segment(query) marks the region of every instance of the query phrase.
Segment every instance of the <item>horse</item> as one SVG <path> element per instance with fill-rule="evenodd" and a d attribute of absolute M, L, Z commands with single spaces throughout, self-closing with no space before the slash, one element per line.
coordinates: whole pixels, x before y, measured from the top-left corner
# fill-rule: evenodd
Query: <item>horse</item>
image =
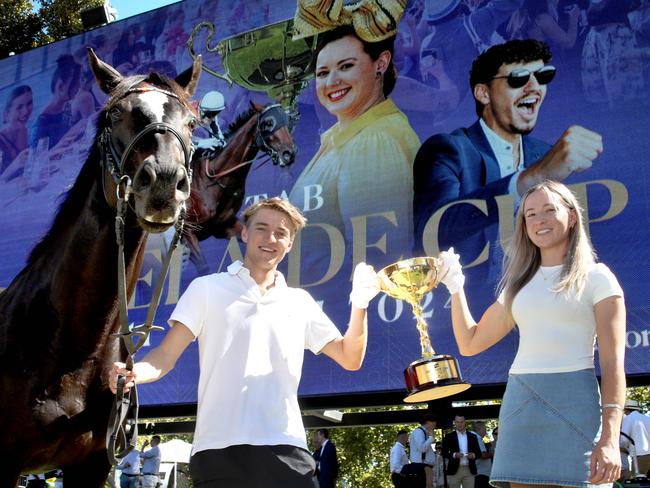
<path fill-rule="evenodd" d="M 99 87 L 110 97 L 98 120 L 95 140 L 75 182 L 64 198 L 48 232 L 32 251 L 25 266 L 0 297 L 0 488 L 14 488 L 21 473 L 45 472 L 55 468 L 63 468 L 65 487 L 103 488 L 110 469 L 106 446 L 107 428 L 114 397 L 108 386 L 108 373 L 112 362 L 125 359 L 125 350 L 116 334 L 118 327 L 118 245 L 116 241 L 116 206 L 125 199 L 128 203 L 123 228 L 126 290 L 129 297 L 133 292 L 142 262 L 147 234 L 162 232 L 177 222 L 190 192 L 191 132 L 198 122 L 188 99 L 194 94 L 201 70 L 200 57 L 194 61 L 188 83 L 181 84 L 157 73 L 127 77 L 99 59 L 89 48 L 89 62 Z"/>
<path fill-rule="evenodd" d="M 197 151 L 192 158 L 192 189 L 188 206 L 186 223 L 190 224 L 184 230 L 183 241 L 190 251 L 190 258 L 201 275 L 207 273 L 209 267 L 202 255 L 199 241 L 212 237 L 221 238 L 239 237 L 242 225 L 236 216 L 244 201 L 245 183 L 253 161 L 259 151 L 269 156 L 274 163 L 282 166 L 291 165 L 295 161 L 296 148 L 291 135 L 288 115 L 279 104 L 263 106 L 252 102 L 250 109 L 239 116 L 226 130 L 226 146 L 216 153 L 211 151 Z"/>

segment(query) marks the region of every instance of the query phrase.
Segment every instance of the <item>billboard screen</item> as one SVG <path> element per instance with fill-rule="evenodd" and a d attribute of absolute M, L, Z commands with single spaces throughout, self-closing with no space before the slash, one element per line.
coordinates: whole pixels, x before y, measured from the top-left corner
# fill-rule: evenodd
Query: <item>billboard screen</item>
<path fill-rule="evenodd" d="M 297 104 L 300 117 L 292 135 L 299 149 L 295 163 L 287 167 L 273 166 L 263 154 L 253 163 L 246 182 L 244 207 L 265 196 L 281 195 L 296 204 L 310 221 L 281 267 L 290 285 L 306 288 L 343 332 L 349 316 L 348 296 L 354 264 L 364 260 L 378 269 L 403 258 L 424 254 L 433 255 L 455 243 L 467 271 L 466 291 L 476 317 L 494 298 L 500 267 L 498 245 L 512 235 L 514 197 L 505 193 L 490 202 L 477 196 L 436 210 L 412 212 L 413 152 L 432 135 L 472 126 L 478 120 L 467 78 L 472 61 L 484 47 L 510 39 L 533 36 L 548 41 L 558 73 L 546 92 L 533 137 L 554 144 L 570 126 L 581 126 L 602 135 L 604 151 L 587 170 L 573 173 L 566 181 L 578 194 L 586 210 L 589 233 L 600 259 L 612 269 L 625 289 L 627 309 L 627 343 L 626 372 L 630 375 L 650 375 L 649 243 L 650 113 L 646 94 L 650 67 L 643 30 L 644 10 L 628 11 L 617 5 L 614 22 L 600 22 L 598 17 L 560 0 L 557 11 L 548 13 L 562 36 L 542 31 L 520 0 L 505 0 L 448 2 L 453 11 L 436 10 L 432 1 L 412 0 L 399 25 L 393 58 L 399 74 L 390 99 L 403 114 L 385 127 L 386 134 L 401 133 L 409 148 L 387 147 L 385 141 L 366 140 L 345 149 L 345 138 L 364 124 L 336 134 L 328 131 L 337 120 L 319 100 L 313 79 L 299 94 Z M 154 70 L 173 76 L 188 68 L 193 60 L 185 43 L 200 22 L 214 23 L 214 34 L 203 28 L 194 36 L 194 48 L 212 72 L 223 72 L 222 54 L 213 49 L 217 41 L 294 17 L 295 2 L 287 0 L 189 0 L 122 21 L 0 61 L 0 102 L 2 106 L 0 192 L 3 231 L 0 235 L 0 288 L 6 288 L 26 263 L 29 252 L 49 228 L 63 194 L 72 185 L 93 141 L 95 119 L 107 97 L 97 88 L 87 65 L 85 46 L 93 46 L 98 55 L 127 75 Z M 364 365 L 359 372 L 346 372 L 329 359 L 306 352 L 299 394 L 307 396 L 403 390 L 403 368 L 421 356 L 418 335 L 410 307 L 381 294 L 369 307 L 369 341 Z M 519 341 L 516 331 L 481 355 L 460 358 L 452 336 L 446 290 L 431 292 L 422 303 L 435 350 L 457 356 L 465 379 L 475 385 L 504 383 Z M 214 237 L 211 230 L 200 243 L 201 264 L 185 249 L 175 254 L 155 322 L 163 326 L 182 292 L 196 276 L 222 271 L 243 253 L 243 244 L 235 238 Z M 167 377 L 140 390 L 144 405 L 195 402 L 198 371 L 198 345 L 193 342 Z M 195 99 L 215 89 L 223 94 L 226 106 L 218 120 L 223 131 L 255 102 L 265 104 L 272 102 L 266 93 L 254 91 L 204 72 Z M 170 235 L 150 235 L 143 265 L 129 311 L 131 322 L 143 322 Z M 452 219 L 454 207 L 473 208 L 478 232 L 464 230 L 468 223 Z M 335 147 L 326 166 L 309 163 L 322 149 L 321 141 Z M 140 355 L 161 341 L 163 333 L 154 333 Z M 253 72 L 265 59 L 250 58 Z M 411 154 L 401 163 L 395 154 Z M 454 240 L 465 231 L 468 240 Z M 435 201 L 437 194 L 419 196 Z"/>

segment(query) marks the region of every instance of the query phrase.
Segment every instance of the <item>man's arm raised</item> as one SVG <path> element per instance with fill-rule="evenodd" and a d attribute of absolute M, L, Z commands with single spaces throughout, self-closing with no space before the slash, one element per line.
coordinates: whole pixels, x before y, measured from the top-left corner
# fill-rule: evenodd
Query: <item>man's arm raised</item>
<path fill-rule="evenodd" d="M 345 369 L 353 371 L 360 369 L 364 358 L 367 345 L 367 308 L 370 301 L 380 291 L 378 278 L 372 266 L 360 262 L 355 269 L 352 290 L 350 297 L 352 304 L 349 325 L 343 337 L 329 342 L 321 351 Z"/>

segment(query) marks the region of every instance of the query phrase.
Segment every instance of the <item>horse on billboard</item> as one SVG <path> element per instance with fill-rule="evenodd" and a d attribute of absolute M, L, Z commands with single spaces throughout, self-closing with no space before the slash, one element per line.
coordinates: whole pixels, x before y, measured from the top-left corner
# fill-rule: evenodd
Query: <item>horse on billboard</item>
<path fill-rule="evenodd" d="M 183 239 L 190 251 L 190 258 L 200 274 L 207 274 L 208 266 L 202 255 L 199 241 L 212 237 L 223 238 L 238 237 L 241 230 L 241 224 L 237 218 L 237 214 L 243 204 L 245 192 L 245 182 L 256 155 L 260 151 L 272 159 L 274 165 L 287 166 L 294 162 L 296 150 L 289 127 L 289 119 L 284 109 L 278 104 L 263 106 L 251 102 L 251 108 L 242 114 L 229 126 L 226 136 L 226 146 L 217 152 L 196 150 L 192 162 L 193 173 L 192 190 L 188 206 L 187 221 L 188 225 L 184 231 Z"/>
<path fill-rule="evenodd" d="M 0 461 L 0 488 L 16 486 L 20 473 L 45 471 L 62 467 L 66 487 L 103 488 L 110 469 L 106 447 L 107 427 L 114 396 L 109 389 L 106 373 L 113 362 L 124 359 L 125 352 L 118 339 L 112 336 L 118 330 L 118 253 L 117 234 L 122 235 L 126 289 L 129 297 L 133 292 L 143 258 L 147 234 L 162 232 L 178 222 L 190 193 L 191 133 L 197 121 L 189 102 L 197 85 L 201 68 L 200 57 L 194 61 L 190 76 L 178 82 L 157 74 L 124 77 L 111 66 L 101 61 L 89 50 L 90 65 L 98 84 L 110 97 L 98 120 L 95 141 L 75 183 L 66 196 L 49 231 L 32 252 L 25 267 L 0 296 Z M 116 208 L 124 209 L 123 227 L 116 225 Z"/>

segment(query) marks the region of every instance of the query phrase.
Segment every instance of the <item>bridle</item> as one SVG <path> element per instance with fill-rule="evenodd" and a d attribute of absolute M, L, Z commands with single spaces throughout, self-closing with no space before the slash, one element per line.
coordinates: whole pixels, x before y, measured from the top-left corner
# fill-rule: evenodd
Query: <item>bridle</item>
<path fill-rule="evenodd" d="M 186 143 L 181 133 L 171 124 L 164 122 L 156 122 L 149 124 L 134 136 L 120 156 L 113 142 L 112 127 L 108 122 L 99 137 L 100 160 L 102 167 L 102 186 L 106 202 L 110 201 L 106 183 L 107 172 L 113 179 L 116 186 L 116 212 L 115 225 L 118 254 L 117 280 L 118 284 L 118 306 L 120 329 L 114 336 L 121 337 L 127 352 L 126 369 L 133 370 L 134 355 L 143 346 L 152 330 L 163 330 L 161 326 L 154 326 L 153 322 L 173 253 L 178 245 L 184 224 L 185 212 L 184 204 L 179 217 L 175 224 L 175 233 L 160 270 L 144 324 L 129 328 L 128 305 L 126 286 L 126 267 L 124 253 L 124 242 L 126 215 L 132 193 L 132 178 L 126 174 L 126 164 L 137 145 L 144 137 L 152 133 L 171 133 L 180 143 L 184 158 L 184 164 L 190 183 L 192 174 L 190 165 L 195 145 Z M 115 465 L 135 447 L 137 442 L 138 402 L 137 389 L 135 385 L 125 395 L 124 391 L 125 377 L 119 376 L 117 383 L 117 389 L 108 424 L 106 442 L 108 462 Z M 156 91 L 176 99 L 191 110 L 189 106 L 174 93 L 147 83 L 141 84 L 142 79 L 138 79 L 124 92 L 124 96 L 133 93 Z M 118 442 L 125 448 L 119 453 L 115 453 Z"/>
<path fill-rule="evenodd" d="M 254 150 L 256 154 L 258 150 L 270 157 L 274 164 L 283 167 L 290 163 L 284 160 L 278 151 L 269 144 L 270 139 L 276 132 L 284 127 L 289 127 L 289 119 L 283 107 L 279 104 L 270 104 L 257 114 L 257 125 L 253 142 L 249 144 L 245 151 L 245 155 Z M 254 157 L 225 170 L 220 171 L 212 174 L 208 166 L 209 158 L 205 158 L 204 163 L 204 171 L 206 176 L 223 189 L 227 189 L 227 185 L 219 181 L 223 177 L 253 163 L 258 158 Z"/>
<path fill-rule="evenodd" d="M 172 125 L 166 122 L 154 122 L 146 126 L 135 135 L 120 155 L 115 146 L 112 135 L 112 126 L 107 122 L 99 138 L 100 161 L 104 170 L 102 174 L 102 186 L 106 200 L 109 201 L 105 178 L 107 172 L 111 176 L 118 188 L 123 184 L 130 190 L 131 178 L 125 172 L 127 163 L 137 145 L 143 138 L 151 133 L 171 133 L 180 143 L 184 157 L 184 166 L 187 172 L 190 183 L 192 176 L 191 161 L 195 148 L 190 137 L 190 144 L 186 143 L 181 133 Z M 191 110 L 191 108 L 174 93 L 147 83 L 141 84 L 143 77 L 138 77 L 124 93 L 124 96 L 134 93 L 142 93 L 154 91 L 164 94 L 177 100 Z"/>

